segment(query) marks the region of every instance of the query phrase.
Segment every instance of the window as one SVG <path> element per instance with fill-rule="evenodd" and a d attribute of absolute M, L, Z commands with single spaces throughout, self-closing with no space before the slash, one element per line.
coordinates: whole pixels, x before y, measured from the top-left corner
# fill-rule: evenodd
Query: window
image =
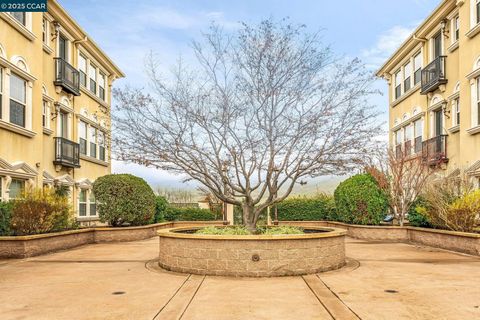
<path fill-rule="evenodd" d="M 106 151 L 105 144 L 105 133 L 101 131 L 99 131 L 98 134 L 99 153 L 99 159 L 103 161 L 105 161 L 106 155 L 105 149 Z"/>
<path fill-rule="evenodd" d="M 423 120 L 421 119 L 414 122 L 414 132 L 415 138 L 414 147 L 415 153 L 418 153 L 422 151 L 422 146 L 423 126 Z"/>
<path fill-rule="evenodd" d="M 47 26 L 48 22 L 47 19 L 43 18 L 42 23 L 42 40 L 44 44 L 47 44 Z"/>
<path fill-rule="evenodd" d="M 68 45 L 68 41 L 61 33 L 59 36 L 59 57 L 65 61 L 69 62 Z"/>
<path fill-rule="evenodd" d="M 476 9 L 476 22 L 477 24 L 480 23 L 480 0 L 476 0 L 475 11 Z"/>
<path fill-rule="evenodd" d="M 90 91 L 95 94 L 97 93 L 97 82 L 96 84 L 97 78 L 97 68 L 90 64 L 89 72 L 90 82 Z"/>
<path fill-rule="evenodd" d="M 2 119 L 3 115 L 2 103 L 3 99 L 3 70 L 4 69 L 0 68 L 0 119 Z"/>
<path fill-rule="evenodd" d="M 99 97 L 103 100 L 105 100 L 105 76 L 104 74 L 100 72 L 99 76 Z"/>
<path fill-rule="evenodd" d="M 79 206 L 78 215 L 81 217 L 83 217 L 87 215 L 87 195 L 86 197 L 87 190 L 83 189 L 80 190 L 79 199 Z"/>
<path fill-rule="evenodd" d="M 79 137 L 80 153 L 81 154 L 86 155 L 87 153 L 87 125 L 85 122 L 81 121 L 80 120 L 78 128 L 79 132 L 78 133 Z"/>
<path fill-rule="evenodd" d="M 69 138 L 69 132 L 68 117 L 68 113 L 64 112 L 60 112 L 58 116 L 58 118 L 60 122 L 60 137 L 67 139 Z"/>
<path fill-rule="evenodd" d="M 96 158 L 97 154 L 97 129 L 92 127 L 90 127 L 90 140 L 89 138 L 90 144 L 90 156 Z"/>
<path fill-rule="evenodd" d="M 89 194 L 89 215 L 92 216 L 96 216 L 96 202 L 94 194 L 90 189 Z"/>
<path fill-rule="evenodd" d="M 459 39 L 460 29 L 459 31 L 460 25 L 460 23 L 459 16 L 456 16 L 453 20 L 453 42 L 458 41 Z"/>
<path fill-rule="evenodd" d="M 412 66 L 411 62 L 408 62 L 404 67 L 404 92 L 405 92 L 409 90 L 411 86 L 411 80 Z"/>
<path fill-rule="evenodd" d="M 441 56 L 442 54 L 442 33 L 440 32 L 434 36 L 433 39 L 433 60 Z"/>
<path fill-rule="evenodd" d="M 395 73 L 395 99 L 398 99 L 401 95 L 401 72 L 400 70 Z"/>
<path fill-rule="evenodd" d="M 48 102 L 44 101 L 43 100 L 42 109 L 42 126 L 46 128 L 47 127 L 48 111 Z"/>
<path fill-rule="evenodd" d="M 10 79 L 10 122 L 17 125 L 25 127 L 25 121 L 26 99 L 26 81 L 16 75 L 12 73 Z"/>
<path fill-rule="evenodd" d="M 24 12 L 10 12 L 10 15 L 21 24 L 25 26 L 26 24 L 26 13 Z"/>
<path fill-rule="evenodd" d="M 82 55 L 80 53 L 78 63 L 80 78 L 80 84 L 86 87 L 87 83 L 87 62 L 86 58 Z"/>
<path fill-rule="evenodd" d="M 17 179 L 12 179 L 10 184 L 9 193 L 9 199 L 15 199 L 21 196 L 22 193 L 25 187 L 25 181 Z"/>
<path fill-rule="evenodd" d="M 458 98 L 453 101 L 454 111 L 454 125 L 460 125 L 460 102 L 459 98 Z"/>
<path fill-rule="evenodd" d="M 405 133 L 405 155 L 409 155 L 411 154 L 412 142 L 413 132 L 413 128 L 411 125 L 407 125 L 409 126 L 406 126 L 404 131 Z"/>
<path fill-rule="evenodd" d="M 423 60 L 422 57 L 421 52 L 414 56 L 414 85 L 415 85 L 421 81 L 421 77 L 422 61 Z"/>
<path fill-rule="evenodd" d="M 480 125 L 480 77 L 476 79 L 477 95 L 477 125 Z"/>
<path fill-rule="evenodd" d="M 394 136 L 395 134 L 395 153 L 397 157 L 401 157 L 402 153 L 402 141 L 403 143 L 402 130 L 400 129 L 396 131 L 395 130 Z"/>

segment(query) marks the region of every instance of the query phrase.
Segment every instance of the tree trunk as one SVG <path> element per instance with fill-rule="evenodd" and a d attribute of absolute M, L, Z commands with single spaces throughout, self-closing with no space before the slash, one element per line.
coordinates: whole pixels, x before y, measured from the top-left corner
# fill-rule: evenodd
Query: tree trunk
<path fill-rule="evenodd" d="M 249 232 L 254 233 L 256 232 L 256 223 L 254 214 L 255 208 L 254 206 L 249 204 L 245 202 L 242 206 L 243 212 L 243 221 L 245 226 Z"/>

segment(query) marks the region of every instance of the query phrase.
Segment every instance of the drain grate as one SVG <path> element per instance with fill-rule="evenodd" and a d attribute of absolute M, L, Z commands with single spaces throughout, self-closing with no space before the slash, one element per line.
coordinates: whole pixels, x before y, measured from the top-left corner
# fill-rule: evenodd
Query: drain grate
<path fill-rule="evenodd" d="M 125 291 L 116 291 L 111 294 L 113 295 L 122 295 L 126 293 Z"/>
<path fill-rule="evenodd" d="M 398 291 L 396 290 L 391 289 L 388 289 L 384 290 L 384 292 L 389 293 L 398 293 Z"/>

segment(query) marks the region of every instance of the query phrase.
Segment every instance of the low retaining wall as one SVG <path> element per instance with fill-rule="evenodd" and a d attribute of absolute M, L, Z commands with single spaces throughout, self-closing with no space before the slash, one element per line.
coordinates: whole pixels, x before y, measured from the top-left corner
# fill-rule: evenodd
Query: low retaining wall
<path fill-rule="evenodd" d="M 87 244 L 95 243 L 116 242 L 133 241 L 147 239 L 157 236 L 157 230 L 179 226 L 189 226 L 218 225 L 223 223 L 220 221 L 206 221 L 204 222 L 168 222 L 155 224 L 144 226 L 129 227 L 109 228 L 104 227 L 98 228 L 88 228 L 54 233 L 24 236 L 6 236 L 0 237 L 0 259 L 11 258 L 24 258 L 76 247 Z"/>
<path fill-rule="evenodd" d="M 174 228 L 159 231 L 159 266 L 171 271 L 204 275 L 255 277 L 285 276 L 310 274 L 341 268 L 345 263 L 345 245 L 344 240 L 346 232 L 341 229 L 333 228 L 311 228 L 325 230 L 329 232 L 314 233 L 295 235 L 278 235 L 274 236 L 260 235 L 203 235 L 174 232 L 192 228 Z"/>
<path fill-rule="evenodd" d="M 319 226 L 332 227 L 346 229 L 348 237 L 365 240 L 387 241 L 398 242 L 398 241 L 424 245 L 464 253 L 480 256 L 480 234 L 459 232 L 443 230 L 422 228 L 406 226 L 407 227 L 389 226 L 375 226 L 351 225 L 339 222 L 323 221 L 311 221 L 307 222 L 297 221 L 283 221 L 279 224 L 288 225 Z"/>

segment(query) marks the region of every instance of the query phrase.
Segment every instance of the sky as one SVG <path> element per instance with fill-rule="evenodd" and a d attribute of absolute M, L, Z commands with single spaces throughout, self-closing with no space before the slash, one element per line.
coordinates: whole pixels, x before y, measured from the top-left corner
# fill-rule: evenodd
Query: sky
<path fill-rule="evenodd" d="M 267 18 L 281 19 L 287 17 L 291 22 L 305 24 L 311 32 L 322 30 L 324 43 L 330 45 L 336 54 L 351 58 L 359 57 L 373 72 L 387 59 L 410 34 L 434 9 L 441 0 L 353 0 L 335 1 L 319 0 L 313 1 L 295 0 L 228 1 L 184 0 L 169 1 L 157 0 L 58 0 L 61 4 L 93 39 L 126 74 L 126 78 L 117 80 L 113 86 L 121 88 L 126 85 L 143 88 L 148 87 L 148 82 L 144 70 L 144 58 L 152 51 L 161 63 L 160 68 L 167 72 L 180 56 L 187 59 L 191 54 L 190 44 L 192 40 L 198 39 L 213 21 L 232 31 L 238 28 L 239 22 L 256 23 Z M 153 186 L 181 188 L 193 188 L 193 184 L 184 184 L 181 177 L 175 176 L 166 172 L 120 162 L 113 160 L 112 165 L 114 173 L 128 172 L 143 177 Z M 373 102 L 382 113 L 381 119 L 386 122 L 388 107 L 386 82 L 380 79 L 374 84 L 384 95 L 373 98 Z M 308 187 L 315 189 L 330 188 L 337 179 L 333 177 L 328 177 Z"/>

